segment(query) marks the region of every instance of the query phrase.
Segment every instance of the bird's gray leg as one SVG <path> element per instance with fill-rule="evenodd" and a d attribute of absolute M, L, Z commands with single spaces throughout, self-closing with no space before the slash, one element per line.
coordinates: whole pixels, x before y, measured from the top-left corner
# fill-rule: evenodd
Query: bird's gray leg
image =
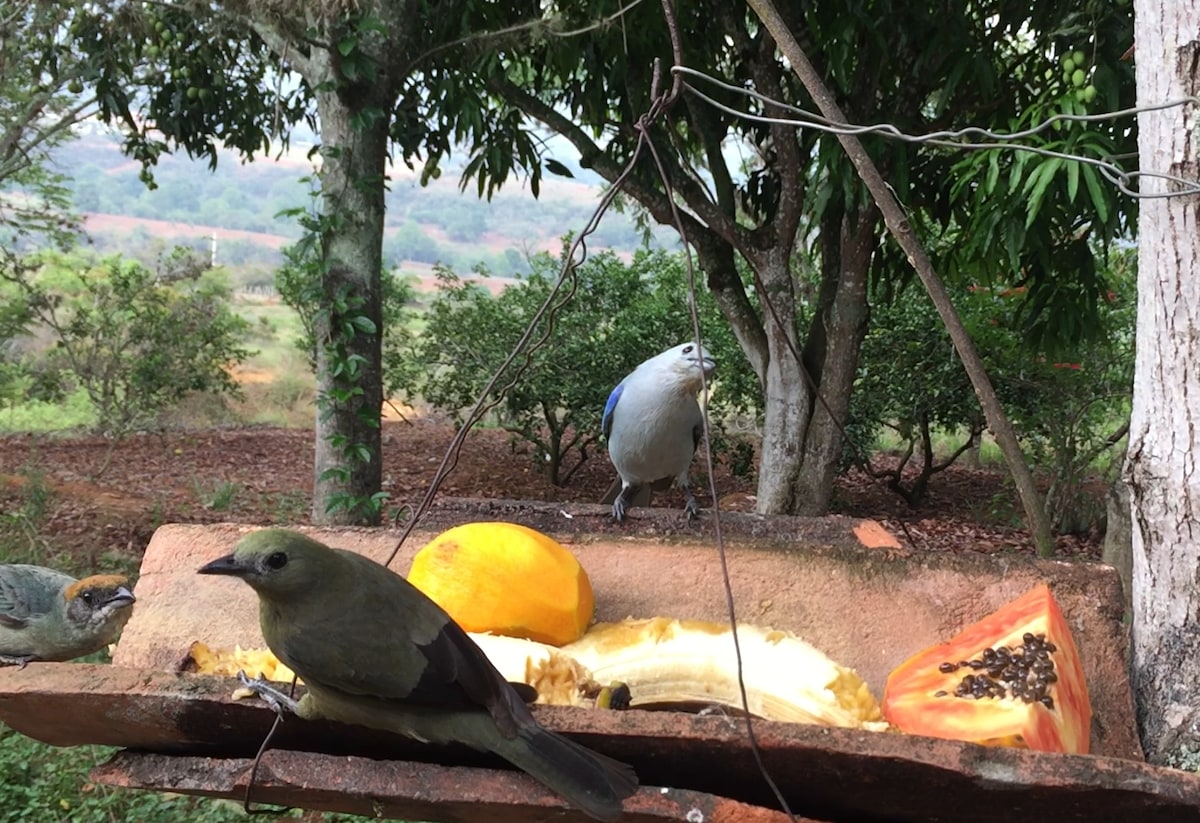
<path fill-rule="evenodd" d="M 32 655 L 20 656 L 0 655 L 0 665 L 17 666 L 23 669 L 30 662 L 36 659 L 36 656 Z"/>
<path fill-rule="evenodd" d="M 273 708 L 276 713 L 282 718 L 285 712 L 298 715 L 299 703 L 270 685 L 261 675 L 257 678 L 252 679 L 243 670 L 239 670 L 238 679 L 244 686 L 252 691 L 261 699 Z"/>
<path fill-rule="evenodd" d="M 612 511 L 613 517 L 616 522 L 623 522 L 630 501 L 637 493 L 640 487 L 636 485 L 623 484 L 621 491 L 612 504 Z"/>
<path fill-rule="evenodd" d="M 685 503 L 684 510 L 689 520 L 697 519 L 699 512 L 698 501 L 692 492 L 689 486 L 685 484 L 681 487 L 685 497 Z"/>

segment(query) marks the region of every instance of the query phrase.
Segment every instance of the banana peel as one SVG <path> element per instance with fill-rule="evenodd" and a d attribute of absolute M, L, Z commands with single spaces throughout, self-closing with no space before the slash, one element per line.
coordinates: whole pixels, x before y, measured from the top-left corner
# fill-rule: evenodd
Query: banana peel
<path fill-rule="evenodd" d="M 528 684 L 536 689 L 538 694 L 537 703 L 573 706 L 594 706 L 602 688 L 589 671 L 574 658 L 557 647 L 530 640 L 486 633 L 468 633 L 506 680 Z"/>
<path fill-rule="evenodd" d="M 632 706 L 716 705 L 742 711 L 737 661 L 732 632 L 727 624 L 659 617 L 596 625 L 579 640 L 560 649 L 588 669 L 594 679 L 604 682 L 618 681 L 628 684 Z M 765 719 L 882 731 L 889 728 L 869 687 L 854 670 L 840 665 L 802 639 L 789 632 L 743 624 L 737 627 L 749 713 Z"/>
<path fill-rule="evenodd" d="M 743 710 L 731 627 L 725 624 L 660 617 L 596 625 L 577 641 L 560 648 L 525 639 L 481 633 L 468 633 L 506 680 L 528 684 L 538 691 L 537 703 L 604 708 L 645 707 L 681 708 L 724 707 L 734 712 Z M 766 719 L 881 731 L 889 728 L 869 687 L 854 670 L 841 666 L 791 632 L 739 624 L 738 633 L 748 709 L 752 715 Z M 191 648 L 182 670 L 232 676 L 240 670 L 275 681 L 290 682 L 293 673 L 267 649 L 213 649 L 197 641 Z"/>

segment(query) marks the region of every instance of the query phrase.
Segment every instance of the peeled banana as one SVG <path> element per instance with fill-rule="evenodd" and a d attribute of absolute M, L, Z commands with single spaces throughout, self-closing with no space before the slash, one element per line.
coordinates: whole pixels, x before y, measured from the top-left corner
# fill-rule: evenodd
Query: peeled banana
<path fill-rule="evenodd" d="M 200 641 L 196 641 L 191 644 L 187 656 L 181 664 L 182 671 L 230 676 L 236 675 L 239 671 L 243 671 L 252 678 L 262 677 L 267 680 L 285 683 L 290 683 L 295 676 L 291 669 L 277 659 L 273 653 L 266 649 L 243 649 L 240 645 L 230 649 L 212 648 Z"/>

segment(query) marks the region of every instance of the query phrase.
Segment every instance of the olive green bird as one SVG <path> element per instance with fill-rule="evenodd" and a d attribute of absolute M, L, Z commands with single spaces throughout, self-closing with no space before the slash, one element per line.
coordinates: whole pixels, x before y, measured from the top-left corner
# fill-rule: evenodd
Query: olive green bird
<path fill-rule="evenodd" d="M 24 666 L 31 661 L 66 661 L 101 650 L 113 641 L 130 617 L 135 599 L 128 587 L 127 579 L 117 575 L 94 575 L 80 580 L 55 570 L 39 566 L 19 564 L 0 564 L 0 664 Z"/>
<path fill-rule="evenodd" d="M 282 529 L 263 529 L 241 539 L 233 553 L 206 564 L 198 573 L 235 576 L 247 582 L 259 595 L 261 631 L 269 649 L 303 680 L 308 692 L 297 702 L 256 680 L 250 683 L 263 697 L 305 719 L 322 718 L 400 733 L 429 743 L 457 742 L 501 756 L 598 820 L 614 820 L 621 814 L 621 800 L 636 791 L 638 779 L 631 768 L 539 726 L 518 689 L 533 691 L 526 685 L 508 683 L 471 639 L 436 603 L 388 568 L 352 552 L 331 548 L 300 534 Z"/>

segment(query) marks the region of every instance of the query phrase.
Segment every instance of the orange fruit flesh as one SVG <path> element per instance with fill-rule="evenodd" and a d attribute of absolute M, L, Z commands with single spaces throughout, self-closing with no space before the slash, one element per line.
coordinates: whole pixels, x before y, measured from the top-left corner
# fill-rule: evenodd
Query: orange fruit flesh
<path fill-rule="evenodd" d="M 416 553 L 407 579 L 442 607 L 467 631 L 496 633 L 560 646 L 580 638 L 590 622 L 594 611 L 594 598 L 588 577 L 572 553 L 547 535 L 518 524 L 492 522 L 465 524 L 445 531 Z"/>

